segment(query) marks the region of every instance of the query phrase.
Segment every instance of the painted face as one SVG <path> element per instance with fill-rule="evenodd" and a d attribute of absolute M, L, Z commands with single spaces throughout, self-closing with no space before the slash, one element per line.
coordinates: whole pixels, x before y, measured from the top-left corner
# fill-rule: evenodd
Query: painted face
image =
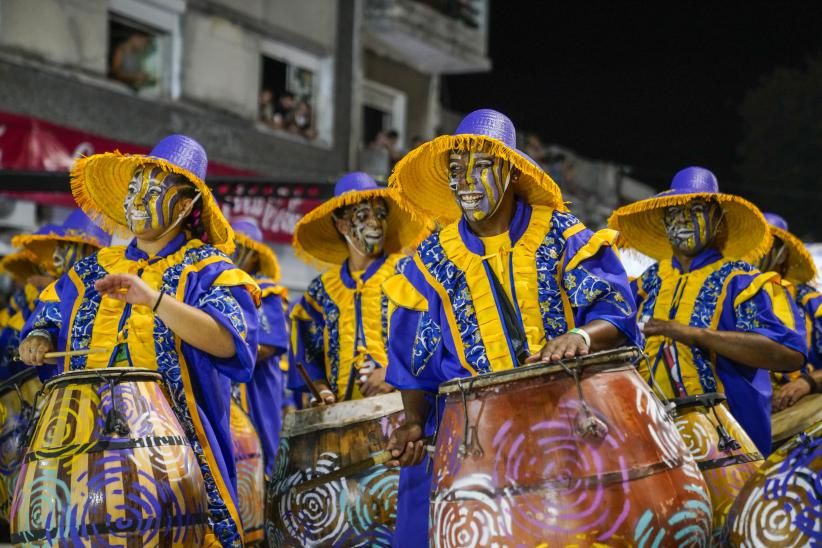
<path fill-rule="evenodd" d="M 231 258 L 235 265 L 242 270 L 249 273 L 252 273 L 256 271 L 258 266 L 258 253 L 255 251 L 240 244 L 239 240 L 235 240 L 235 250 Z"/>
<path fill-rule="evenodd" d="M 785 274 L 784 270 L 786 265 L 788 256 L 787 249 L 784 243 L 781 239 L 774 237 L 773 244 L 768 252 L 760 261 L 758 268 L 764 272 L 771 271 L 779 273 L 781 275 Z"/>
<path fill-rule="evenodd" d="M 687 256 L 694 256 L 709 246 L 714 241 L 724 212 L 719 204 L 701 199 L 695 199 L 686 204 L 666 207 L 664 214 L 664 222 L 667 235 L 672 246 L 677 250 Z"/>
<path fill-rule="evenodd" d="M 93 253 L 96 248 L 87 244 L 75 242 L 58 242 L 55 245 L 52 257 L 54 270 L 57 275 L 61 275 L 72 268 L 74 264 Z"/>
<path fill-rule="evenodd" d="M 497 209 L 510 182 L 513 170 L 509 162 L 482 152 L 452 151 L 449 156 L 449 185 L 465 218 L 471 221 L 479 221 L 492 216 Z"/>
<path fill-rule="evenodd" d="M 348 233 L 345 237 L 358 251 L 367 256 L 377 256 L 383 252 L 385 235 L 387 228 L 388 207 L 384 200 L 380 198 L 374 198 L 347 207 L 342 217 L 348 225 Z"/>
<path fill-rule="evenodd" d="M 142 234 L 150 230 L 158 230 L 166 228 L 173 223 L 179 211 L 181 198 L 180 191 L 184 188 L 185 181 L 183 177 L 163 170 L 157 166 L 146 165 L 136 168 L 132 179 L 129 184 L 127 196 L 124 201 L 125 215 L 130 230 L 135 234 Z"/>

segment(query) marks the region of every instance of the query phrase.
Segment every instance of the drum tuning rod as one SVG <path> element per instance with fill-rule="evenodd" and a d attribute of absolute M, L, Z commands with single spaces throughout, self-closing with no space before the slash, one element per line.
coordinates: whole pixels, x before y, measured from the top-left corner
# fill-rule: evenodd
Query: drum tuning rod
<path fill-rule="evenodd" d="M 375 466 L 384 464 L 393 458 L 391 452 L 386 450 L 371 457 L 340 468 L 329 473 L 315 477 L 297 485 L 294 488 L 298 494 L 339 479 L 360 474 Z"/>

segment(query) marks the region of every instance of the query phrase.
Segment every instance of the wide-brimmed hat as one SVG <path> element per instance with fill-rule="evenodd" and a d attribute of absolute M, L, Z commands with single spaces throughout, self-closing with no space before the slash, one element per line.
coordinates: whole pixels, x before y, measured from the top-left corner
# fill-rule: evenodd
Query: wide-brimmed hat
<path fill-rule="evenodd" d="M 0 259 L 0 272 L 10 275 L 20 285 L 25 284 L 28 279 L 33 275 L 42 274 L 38 266 L 37 257 L 29 251 L 23 249 L 9 254 Z"/>
<path fill-rule="evenodd" d="M 762 212 L 769 225 L 770 230 L 773 236 L 780 239 L 785 245 L 788 251 L 787 264 L 785 278 L 795 284 L 803 284 L 811 281 L 817 277 L 817 269 L 813 259 L 801 240 L 789 232 L 788 224 L 784 218 L 776 214 L 768 212 Z"/>
<path fill-rule="evenodd" d="M 98 226 L 80 209 L 75 209 L 66 219 L 62 225 L 46 225 L 34 233 L 16 235 L 12 240 L 12 246 L 26 248 L 37 258 L 38 264 L 48 270 L 52 270 L 54 249 L 58 242 L 69 242 L 89 245 L 97 249 L 109 246 L 111 241 L 111 236 Z"/>
<path fill-rule="evenodd" d="M 663 218 L 664 208 L 675 205 L 683 205 L 697 198 L 713 200 L 720 204 L 724 211 L 725 233 L 720 250 L 726 258 L 741 259 L 752 256 L 761 257 L 770 247 L 772 240 L 766 221 L 759 209 L 749 201 L 735 195 L 720 193 L 717 180 L 713 173 L 701 167 L 688 167 L 675 174 L 670 189 L 654 196 L 619 208 L 609 217 L 608 226 L 619 231 L 627 246 L 657 260 L 669 259 L 673 253 L 665 228 Z"/>
<path fill-rule="evenodd" d="M 280 276 L 280 268 L 276 255 L 270 247 L 263 243 L 263 236 L 257 224 L 252 220 L 244 218 L 236 218 L 231 221 L 231 226 L 234 231 L 235 239 L 239 245 L 252 250 L 258 254 L 260 267 L 258 272 L 278 283 Z"/>
<path fill-rule="evenodd" d="M 358 203 L 376 197 L 385 199 L 388 205 L 387 230 L 385 236 L 384 252 L 388 254 L 399 252 L 407 248 L 415 247 L 428 233 L 426 229 L 426 220 L 415 215 L 398 200 L 394 190 L 379 186 L 371 176 L 363 172 L 352 172 L 341 177 L 336 183 L 333 197 L 308 213 L 297 223 L 293 238 L 293 245 L 297 254 L 306 260 L 320 267 L 342 264 L 349 256 L 347 244 L 336 230 L 332 214 L 339 207 Z"/>
<path fill-rule="evenodd" d="M 136 168 L 142 165 L 155 165 L 166 171 L 183 176 L 200 192 L 201 220 L 210 243 L 228 254 L 234 250 L 234 236 L 229 224 L 223 215 L 211 191 L 205 182 L 208 162 L 206 152 L 198 142 L 184 135 L 171 135 L 161 140 L 148 155 L 124 155 L 118 151 L 99 154 L 77 159 L 71 172 L 71 188 L 78 205 L 93 219 L 99 222 L 105 230 L 125 236 L 129 235 L 124 209 L 124 205 L 129 183 Z"/>
<path fill-rule="evenodd" d="M 449 153 L 454 150 L 485 152 L 493 156 L 506 160 L 520 172 L 519 178 L 511 183 L 515 192 L 532 205 L 545 205 L 561 210 L 566 210 L 560 189 L 550 176 L 529 156 L 516 148 L 516 130 L 511 120 L 502 113 L 489 109 L 481 109 L 468 114 L 460 123 L 453 135 L 442 135 L 417 147 L 398 162 L 389 180 L 389 186 L 399 190 L 401 199 L 425 214 L 444 223 L 450 223 L 460 218 L 461 213 L 449 185 Z"/>

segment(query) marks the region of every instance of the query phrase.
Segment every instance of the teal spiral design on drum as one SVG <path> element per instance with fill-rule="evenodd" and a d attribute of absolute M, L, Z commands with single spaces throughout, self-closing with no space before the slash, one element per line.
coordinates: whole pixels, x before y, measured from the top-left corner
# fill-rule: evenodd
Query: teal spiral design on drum
<path fill-rule="evenodd" d="M 712 519 L 712 509 L 709 495 L 701 486 L 694 484 L 688 484 L 683 487 L 690 497 L 682 502 L 679 510 L 668 517 L 666 522 L 660 523 L 656 509 L 648 509 L 637 522 L 634 532 L 634 538 L 637 548 L 655 548 L 663 546 L 694 547 L 704 547 L 709 545 Z"/>
<path fill-rule="evenodd" d="M 383 523 L 396 520 L 396 510 L 399 482 L 399 475 L 396 469 L 381 467 L 375 471 L 357 480 L 359 495 L 347 507 L 347 522 L 358 536 L 366 535 L 376 530 Z M 379 539 L 373 538 L 371 546 L 379 546 L 383 544 L 372 544 Z M 390 547 L 390 536 L 387 543 Z"/>
<path fill-rule="evenodd" d="M 70 486 L 58 478 L 57 468 L 51 468 L 43 471 L 28 487 L 30 493 L 29 500 L 29 510 L 31 528 L 41 528 L 54 527 L 61 523 L 67 505 L 66 501 L 71 500 Z M 17 506 L 19 506 L 20 499 L 16 496 L 11 513 L 14 515 Z"/>

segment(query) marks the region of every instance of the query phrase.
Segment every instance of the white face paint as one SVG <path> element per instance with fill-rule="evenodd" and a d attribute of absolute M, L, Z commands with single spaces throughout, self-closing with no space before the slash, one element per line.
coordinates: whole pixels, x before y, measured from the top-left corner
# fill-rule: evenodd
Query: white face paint
<path fill-rule="evenodd" d="M 465 218 L 471 221 L 479 221 L 490 217 L 495 213 L 510 182 L 513 171 L 510 162 L 483 152 L 475 151 L 455 151 L 449 155 L 449 185 Z"/>

